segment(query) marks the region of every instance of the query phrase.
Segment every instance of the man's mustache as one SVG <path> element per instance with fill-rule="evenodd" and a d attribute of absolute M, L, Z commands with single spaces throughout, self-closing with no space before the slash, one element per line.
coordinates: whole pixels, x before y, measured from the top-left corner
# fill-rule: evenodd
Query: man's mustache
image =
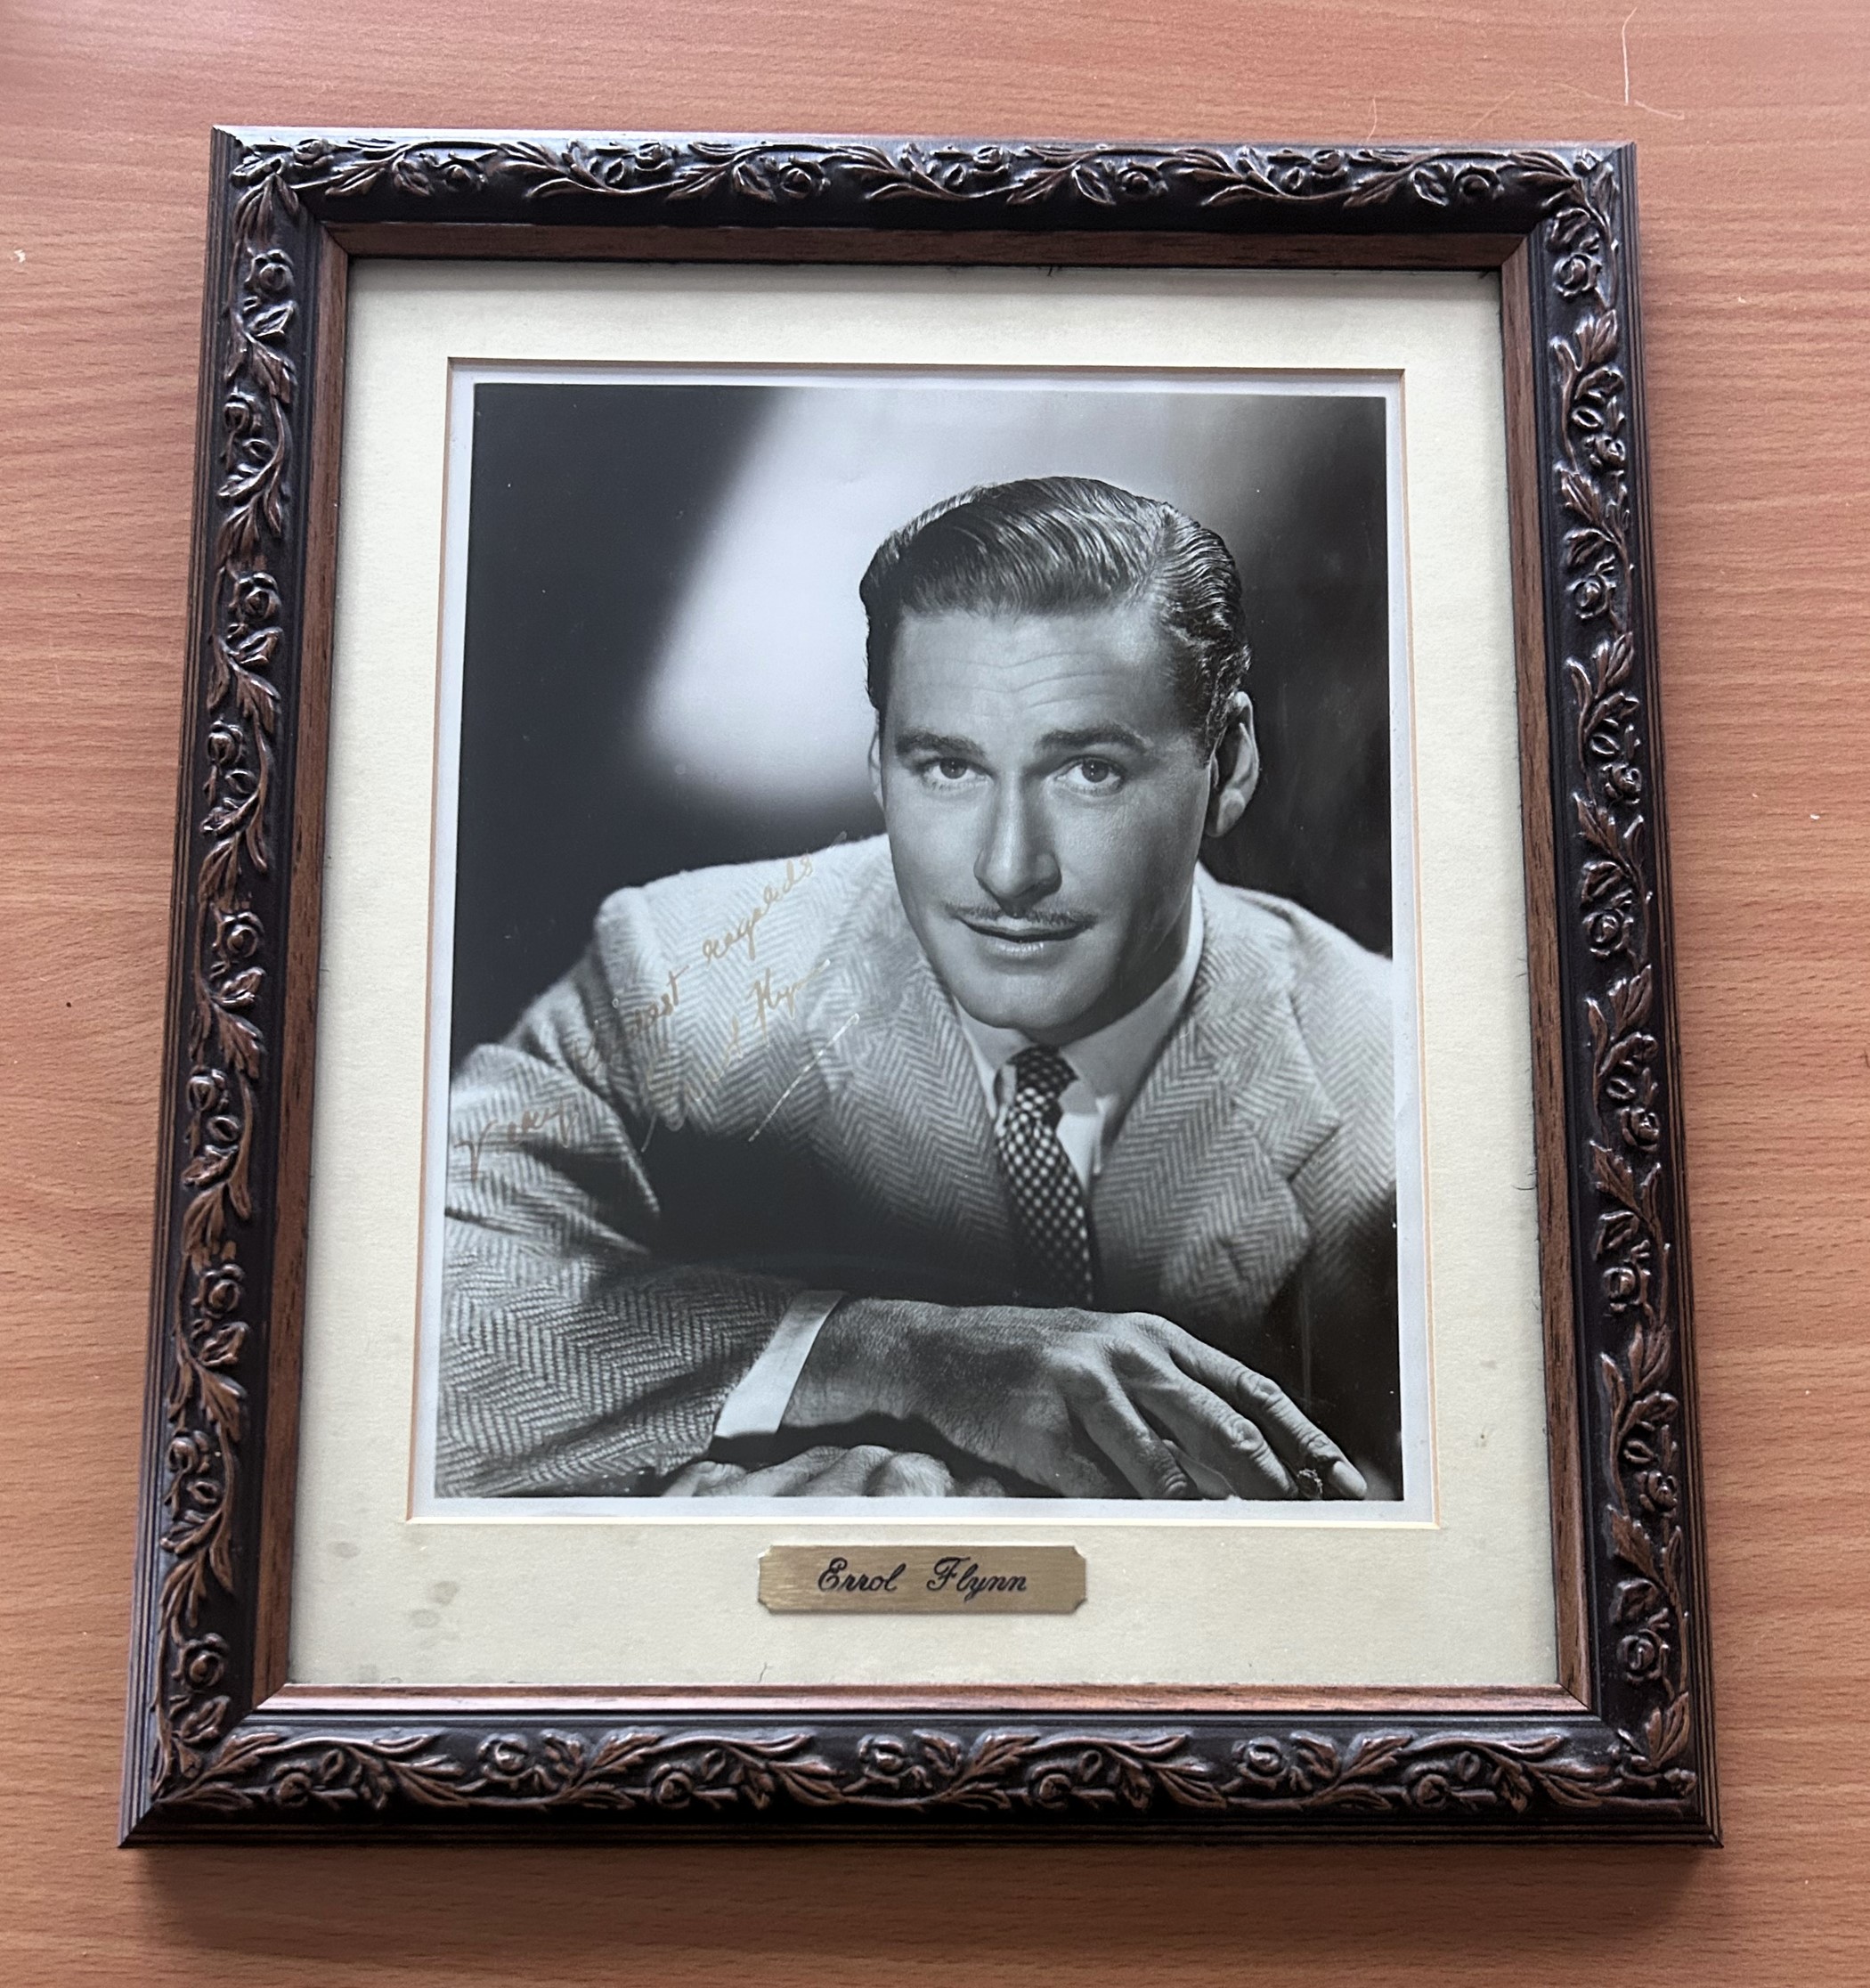
<path fill-rule="evenodd" d="M 1089 916 L 1051 908 L 1022 913 L 1011 913 L 997 905 L 950 906 L 950 916 L 964 923 L 1014 932 L 1026 935 L 1046 932 L 1068 933 L 1081 929 L 1094 922 Z"/>

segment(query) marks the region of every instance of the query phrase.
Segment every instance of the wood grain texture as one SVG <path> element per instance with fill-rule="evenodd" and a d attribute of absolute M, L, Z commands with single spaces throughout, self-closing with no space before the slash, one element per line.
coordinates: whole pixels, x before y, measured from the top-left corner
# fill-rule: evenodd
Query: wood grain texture
<path fill-rule="evenodd" d="M 1870 42 L 1857 0 L 1528 6 L 1040 0 L 1021 8 L 737 0 L 459 11 L 433 1 L 70 6 L 8 0 L 0 27 L 0 1152 L 4 1563 L 6 1912 L 0 1977 L 25 1982 L 770 1981 L 1224 1982 L 1263 1968 L 1289 1982 L 1567 1982 L 1598 1966 L 1711 1982 L 1858 1980 L 1869 1927 L 1870 1786 L 1857 1740 L 1870 1680 L 1870 1544 L 1857 1484 L 1870 1426 L 1870 543 L 1863 379 L 1870 375 Z M 1646 328 L 1726 1852 L 1182 1852 L 199 1850 L 118 1854 L 112 1840 L 142 1370 L 183 617 L 207 126 L 212 121 L 378 123 L 1443 138 L 1635 137 L 1642 146 Z"/>
<path fill-rule="evenodd" d="M 1572 1318 L 1574 1289 L 1563 1133 L 1562 1006 L 1555 840 L 1551 809 L 1529 805 L 1522 810 L 1525 886 L 1541 1306 L 1548 1324 L 1545 1371 L 1558 1675 L 1561 1684 L 1581 1700 L 1589 1695 L 1590 1654 L 1582 1459 L 1566 1434 L 1577 1422 L 1577 1351 L 1572 1332 L 1553 1332 L 1551 1323 Z M 1547 650 L 1537 493 L 1509 474 L 1508 485 L 1522 794 L 1538 794 L 1550 780 L 1550 739 L 1546 688 Z M 1502 265 L 1500 281 L 1504 401 L 1509 463 L 1534 460 L 1537 417 L 1532 361 L 1533 296 L 1529 249 L 1523 246 Z"/>

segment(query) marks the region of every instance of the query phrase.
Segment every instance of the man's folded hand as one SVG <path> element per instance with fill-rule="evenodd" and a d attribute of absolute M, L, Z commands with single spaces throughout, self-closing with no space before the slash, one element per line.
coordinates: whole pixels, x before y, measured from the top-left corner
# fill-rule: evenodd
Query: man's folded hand
<path fill-rule="evenodd" d="M 1067 1497 L 1280 1499 L 1365 1495 L 1365 1481 L 1339 1448 L 1271 1381 L 1153 1314 L 994 1306 L 962 1308 L 883 1299 L 848 1299 L 824 1325 L 785 1416 L 787 1429 L 830 1428 L 879 1418 L 933 1430 L 953 1449 Z"/>

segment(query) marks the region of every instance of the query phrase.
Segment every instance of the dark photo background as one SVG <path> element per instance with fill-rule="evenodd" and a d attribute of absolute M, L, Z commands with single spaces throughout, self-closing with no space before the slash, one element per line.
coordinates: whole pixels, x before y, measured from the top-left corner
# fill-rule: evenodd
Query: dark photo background
<path fill-rule="evenodd" d="M 1375 396 L 956 386 L 922 379 L 910 385 L 479 384 L 476 392 L 461 730 L 452 1023 L 452 1056 L 507 1031 L 526 1003 L 573 961 L 607 892 L 686 868 L 789 854 L 881 828 L 867 786 L 859 574 L 880 537 L 926 504 L 970 484 L 1017 475 L 1096 474 L 1177 503 L 1224 536 L 1243 574 L 1264 777 L 1242 825 L 1206 859 L 1217 877 L 1291 896 L 1379 951 L 1390 948 L 1386 502 L 1384 402 Z"/>

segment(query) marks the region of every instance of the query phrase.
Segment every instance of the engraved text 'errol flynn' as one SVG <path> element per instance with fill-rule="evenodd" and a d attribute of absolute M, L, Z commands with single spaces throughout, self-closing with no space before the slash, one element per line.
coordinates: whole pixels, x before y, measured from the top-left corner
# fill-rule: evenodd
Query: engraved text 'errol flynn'
<path fill-rule="evenodd" d="M 1046 1544 L 972 1549 L 947 1545 L 828 1546 L 788 1544 L 771 1547 L 760 1558 L 758 1598 L 770 1611 L 782 1612 L 923 1613 L 1072 1613 L 1085 1599 L 1085 1563 L 1076 1547 Z"/>

